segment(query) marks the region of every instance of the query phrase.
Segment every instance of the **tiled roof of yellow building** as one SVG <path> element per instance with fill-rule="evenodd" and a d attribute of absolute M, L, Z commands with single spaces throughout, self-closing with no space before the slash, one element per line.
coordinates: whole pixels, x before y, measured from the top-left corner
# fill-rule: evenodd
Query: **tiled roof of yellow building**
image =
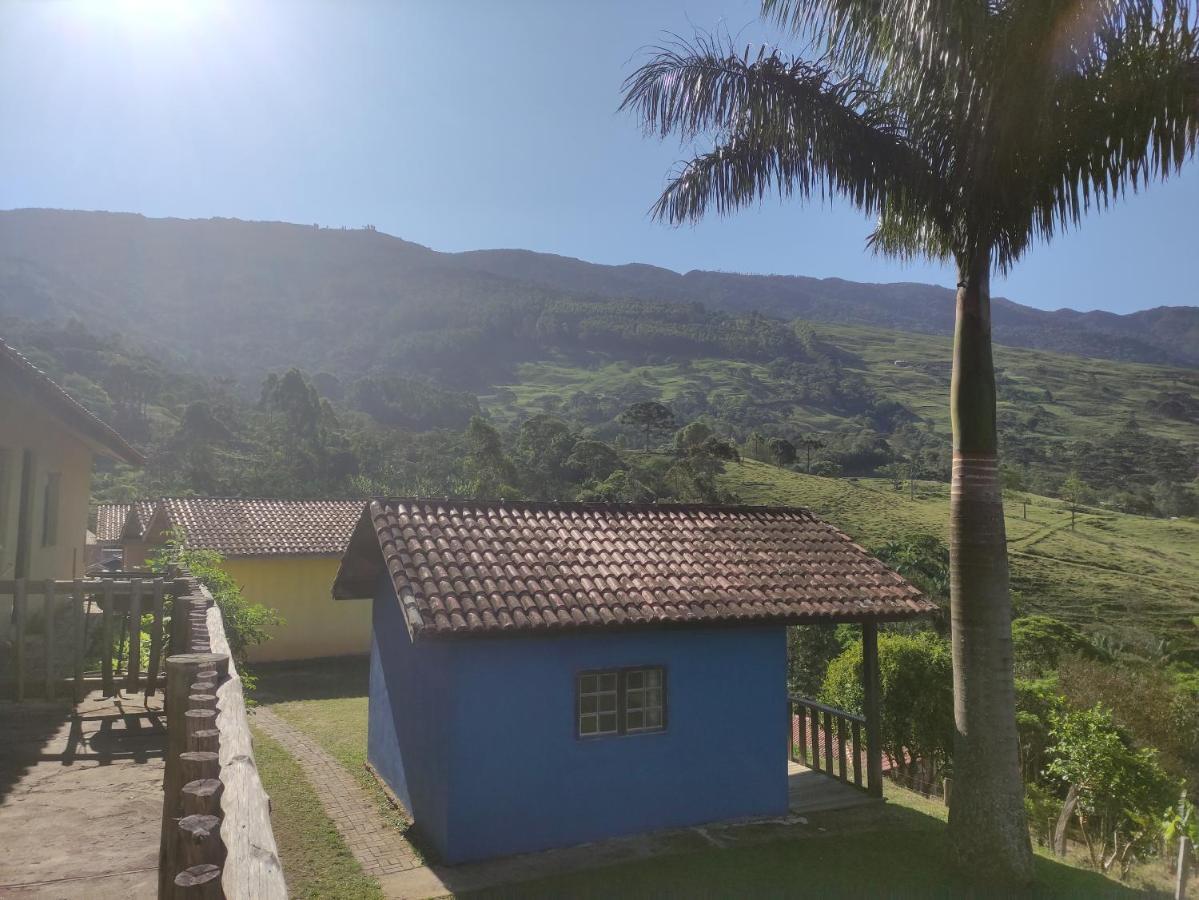
<path fill-rule="evenodd" d="M 365 500 L 287 500 L 248 498 L 174 497 L 158 500 L 147 533 L 147 540 L 152 543 L 160 542 L 170 529 L 181 529 L 187 548 L 215 551 L 226 557 L 340 555 L 365 505 Z"/>

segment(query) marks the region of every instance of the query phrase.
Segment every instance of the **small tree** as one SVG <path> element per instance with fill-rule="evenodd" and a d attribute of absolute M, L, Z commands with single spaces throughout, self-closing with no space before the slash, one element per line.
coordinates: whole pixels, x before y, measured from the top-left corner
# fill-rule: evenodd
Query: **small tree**
<path fill-rule="evenodd" d="M 1062 484 L 1060 491 L 1063 500 L 1068 504 L 1071 514 L 1071 531 L 1075 528 L 1076 511 L 1085 489 L 1084 485 L 1076 472 L 1072 472 Z"/>
<path fill-rule="evenodd" d="M 814 451 L 818 451 L 826 447 L 826 442 L 815 435 L 808 435 L 800 440 L 799 445 L 805 450 L 806 456 L 806 473 L 810 475 L 812 472 L 812 456 Z"/>
<path fill-rule="evenodd" d="M 685 426 L 677 432 L 675 439 L 676 450 L 685 453 L 700 446 L 706 441 L 713 436 L 713 431 L 706 423 L 699 421 L 694 421 Z"/>
<path fill-rule="evenodd" d="M 773 438 L 768 442 L 768 446 L 775 464 L 779 466 L 790 466 L 796 461 L 797 455 L 797 450 L 794 444 L 783 438 Z"/>
<path fill-rule="evenodd" d="M 643 449 L 648 451 L 652 434 L 662 434 L 673 430 L 677 427 L 673 412 L 666 406 L 656 401 L 644 401 L 633 404 L 621 413 L 618 422 L 633 427 L 641 431 L 644 439 Z"/>
<path fill-rule="evenodd" d="M 1177 798 L 1180 786 L 1162 770 L 1156 759 L 1156 751 L 1145 749 L 1137 750 L 1117 729 L 1108 710 L 1097 704 L 1094 708 L 1057 713 L 1052 716 L 1050 732 L 1054 740 L 1046 773 L 1070 789 L 1065 816 L 1073 809 L 1094 867 L 1108 872 L 1117 862 L 1123 873 L 1137 856 L 1149 849 L 1160 833 L 1162 810 Z"/>

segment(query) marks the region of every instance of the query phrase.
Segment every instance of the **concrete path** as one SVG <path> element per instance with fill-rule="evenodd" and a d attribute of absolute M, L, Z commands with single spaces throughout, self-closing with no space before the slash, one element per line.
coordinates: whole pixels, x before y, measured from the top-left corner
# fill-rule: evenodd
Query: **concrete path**
<path fill-rule="evenodd" d="M 65 704 L 0 702 L 0 888 L 4 897 L 77 898 L 92 900 L 137 900 L 155 897 L 162 801 L 164 726 L 159 698 L 151 698 L 149 707 L 142 705 L 141 697 L 105 699 L 94 693 L 73 710 Z"/>
<path fill-rule="evenodd" d="M 421 867 L 419 856 L 405 838 L 382 815 L 351 774 L 304 732 L 291 725 L 266 707 L 258 707 L 253 712 L 252 723 L 283 746 L 296 760 L 304 771 L 315 792 L 349 848 L 369 876 L 381 879 L 385 876 Z"/>

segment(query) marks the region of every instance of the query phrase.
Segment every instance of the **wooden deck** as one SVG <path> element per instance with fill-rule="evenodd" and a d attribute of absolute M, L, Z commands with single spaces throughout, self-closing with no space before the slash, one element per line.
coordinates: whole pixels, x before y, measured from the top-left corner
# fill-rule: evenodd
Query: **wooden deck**
<path fill-rule="evenodd" d="M 789 808 L 792 814 L 804 814 L 821 811 L 837 810 L 883 802 L 868 795 L 862 790 L 850 785 L 846 785 L 822 773 L 805 767 L 795 762 L 789 762 L 788 769 Z"/>

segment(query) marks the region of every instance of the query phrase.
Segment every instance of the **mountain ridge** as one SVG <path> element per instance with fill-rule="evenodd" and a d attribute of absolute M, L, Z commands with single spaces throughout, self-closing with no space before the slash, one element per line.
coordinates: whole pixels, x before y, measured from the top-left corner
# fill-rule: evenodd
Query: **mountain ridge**
<path fill-rule="evenodd" d="M 448 296 L 469 305 L 503 292 L 559 292 L 591 301 L 628 300 L 694 304 L 737 315 L 752 313 L 829 324 L 865 325 L 915 333 L 952 334 L 954 293 L 950 288 L 913 282 L 868 283 L 794 275 L 756 275 L 697 270 L 681 273 L 648 263 L 600 264 L 566 256 L 515 249 L 443 252 L 372 229 L 345 229 L 228 218 L 150 218 L 137 213 L 30 209 L 0 211 L 0 315 L 40 318 L 96 317 L 157 347 L 184 356 L 211 348 L 186 349 L 182 344 L 205 314 L 227 319 L 227 326 L 277 338 L 348 322 L 348 317 L 376 317 L 382 325 L 402 309 L 418 311 Z M 1127 314 L 1067 309 L 1045 311 L 997 297 L 992 300 L 996 343 L 1109 359 L 1199 368 L 1199 306 L 1162 306 Z M 268 367 L 288 363 L 267 344 L 253 359 Z M 233 340 L 233 356 L 255 345 L 250 334 Z M 375 334 L 353 350 L 357 354 L 383 338 Z M 333 318 L 320 304 L 337 307 Z"/>

